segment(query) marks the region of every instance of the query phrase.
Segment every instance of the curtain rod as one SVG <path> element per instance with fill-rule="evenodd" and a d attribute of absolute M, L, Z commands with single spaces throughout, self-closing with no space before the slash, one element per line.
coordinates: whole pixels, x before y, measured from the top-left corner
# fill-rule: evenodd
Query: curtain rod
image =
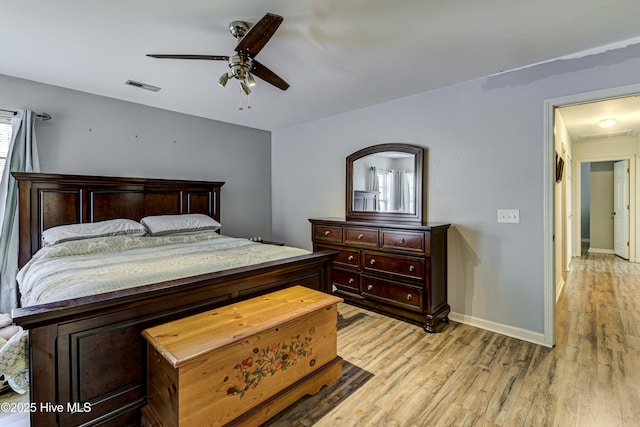
<path fill-rule="evenodd" d="M 36 114 L 36 116 L 44 121 L 50 120 L 53 117 L 47 113 L 44 113 L 44 112 L 40 114 Z M 12 110 L 0 109 L 0 111 L 11 113 L 16 116 L 17 112 L 18 111 Z"/>

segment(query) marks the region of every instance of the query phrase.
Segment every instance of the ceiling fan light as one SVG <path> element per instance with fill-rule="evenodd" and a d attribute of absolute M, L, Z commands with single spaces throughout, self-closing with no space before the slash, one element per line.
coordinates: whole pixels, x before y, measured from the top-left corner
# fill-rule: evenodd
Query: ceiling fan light
<path fill-rule="evenodd" d="M 241 86 L 243 92 L 248 96 L 251 92 L 250 88 L 244 82 L 240 82 L 240 86 Z"/>
<path fill-rule="evenodd" d="M 255 80 L 251 73 L 247 73 L 247 85 L 250 87 L 254 87 L 256 84 Z"/>
<path fill-rule="evenodd" d="M 218 85 L 221 87 L 225 87 L 227 83 L 229 77 L 227 73 L 225 73 L 219 78 L 218 83 Z"/>

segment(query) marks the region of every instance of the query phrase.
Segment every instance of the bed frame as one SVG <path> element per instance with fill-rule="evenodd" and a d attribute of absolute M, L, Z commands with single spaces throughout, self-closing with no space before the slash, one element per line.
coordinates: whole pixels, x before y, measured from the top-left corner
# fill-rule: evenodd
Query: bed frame
<path fill-rule="evenodd" d="M 13 313 L 14 322 L 29 331 L 30 353 L 30 400 L 36 409 L 31 415 L 31 426 L 70 425 L 140 425 L 140 409 L 146 404 L 146 350 L 141 333 L 145 328 L 227 304 L 298 284 L 328 293 L 331 260 L 337 252 L 319 252 L 277 261 L 69 300 L 15 309 Z M 13 173 L 19 185 L 19 210 L 20 214 L 19 265 L 23 266 L 40 247 L 42 231 L 56 225 L 124 218 L 139 220 L 146 215 L 204 213 L 220 221 L 220 189 L 224 182 L 189 181 L 68 175 Z"/>

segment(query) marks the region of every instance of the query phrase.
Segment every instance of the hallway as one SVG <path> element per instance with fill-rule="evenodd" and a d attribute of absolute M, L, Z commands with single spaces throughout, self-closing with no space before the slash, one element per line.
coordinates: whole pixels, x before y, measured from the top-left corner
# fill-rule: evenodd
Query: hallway
<path fill-rule="evenodd" d="M 640 418 L 640 264 L 630 263 L 614 255 L 588 254 L 579 258 L 574 258 L 569 279 L 557 306 L 557 349 L 565 369 L 575 370 L 575 403 L 577 404 L 576 425 L 638 425 Z"/>

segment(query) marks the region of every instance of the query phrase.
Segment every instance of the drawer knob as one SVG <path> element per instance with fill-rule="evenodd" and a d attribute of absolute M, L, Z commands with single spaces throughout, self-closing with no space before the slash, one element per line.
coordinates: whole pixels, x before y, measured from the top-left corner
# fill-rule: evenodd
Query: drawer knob
<path fill-rule="evenodd" d="M 375 259 L 371 259 L 370 264 L 373 265 L 376 263 Z"/>
<path fill-rule="evenodd" d="M 363 234 L 359 234 L 358 237 L 359 240 L 363 239 L 364 235 Z"/>
<path fill-rule="evenodd" d="M 368 285 L 367 289 L 368 291 L 372 291 L 374 287 L 372 286 L 374 285 L 369 284 L 371 285 Z"/>
<path fill-rule="evenodd" d="M 407 301 L 411 301 L 413 297 L 412 298 L 412 294 L 408 293 L 406 297 Z"/>
<path fill-rule="evenodd" d="M 351 277 L 348 281 L 349 284 L 352 284 L 354 281 L 353 277 L 352 279 Z"/>
<path fill-rule="evenodd" d="M 409 271 L 411 272 L 415 271 L 415 267 L 412 265 L 410 266 L 409 267 Z"/>
<path fill-rule="evenodd" d="M 399 239 L 399 243 L 401 244 L 405 243 L 405 239 L 404 238 L 400 238 L 402 239 Z"/>
<path fill-rule="evenodd" d="M 352 261 L 354 259 L 353 255 L 351 255 L 348 257 L 348 261 Z"/>
<path fill-rule="evenodd" d="M 328 230 L 327 229 L 324 233 L 325 237 L 326 236 L 330 235 L 330 231 Z"/>

